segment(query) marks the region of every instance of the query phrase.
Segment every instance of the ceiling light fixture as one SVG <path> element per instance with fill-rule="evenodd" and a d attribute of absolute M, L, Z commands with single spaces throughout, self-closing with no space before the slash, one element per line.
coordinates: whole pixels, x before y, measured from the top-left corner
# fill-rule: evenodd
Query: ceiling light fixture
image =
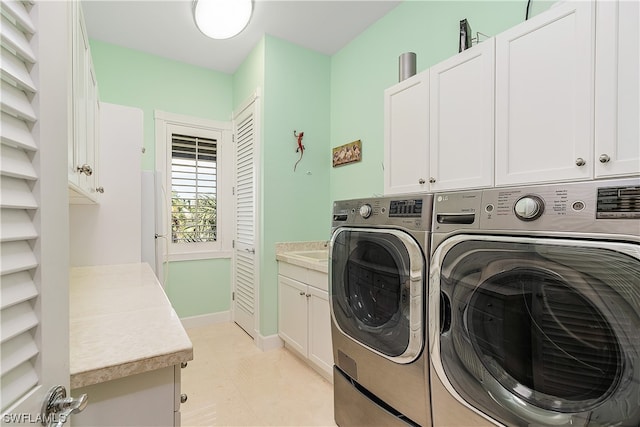
<path fill-rule="evenodd" d="M 207 36 L 214 39 L 228 39 L 240 33 L 246 26 L 250 19 L 252 11 L 252 0 L 194 0 L 193 7 L 194 18 L 196 25 L 201 32 Z"/>

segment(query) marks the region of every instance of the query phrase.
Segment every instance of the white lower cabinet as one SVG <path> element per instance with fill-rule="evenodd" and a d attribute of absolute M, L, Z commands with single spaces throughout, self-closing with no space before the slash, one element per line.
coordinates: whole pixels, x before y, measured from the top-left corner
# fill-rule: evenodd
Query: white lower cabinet
<path fill-rule="evenodd" d="M 73 415 L 73 421 L 74 425 L 99 427 L 116 426 L 165 426 L 180 427 L 180 419 L 181 389 L 180 365 L 176 365 L 75 389 L 71 390 L 71 395 L 76 396 L 86 393 L 88 397 L 88 404 L 84 411 Z"/>
<path fill-rule="evenodd" d="M 309 361 L 311 366 L 331 382 L 333 362 L 328 294 L 328 276 L 324 273 L 280 262 L 278 280 L 278 323 L 279 335 L 285 342 L 287 347 L 293 350 Z"/>

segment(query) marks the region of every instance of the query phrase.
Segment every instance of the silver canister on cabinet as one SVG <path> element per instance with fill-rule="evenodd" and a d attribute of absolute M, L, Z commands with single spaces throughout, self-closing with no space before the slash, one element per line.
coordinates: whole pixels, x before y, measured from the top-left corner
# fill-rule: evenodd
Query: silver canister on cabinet
<path fill-rule="evenodd" d="M 399 82 L 400 82 L 416 74 L 416 54 L 413 52 L 407 52 L 399 55 Z"/>

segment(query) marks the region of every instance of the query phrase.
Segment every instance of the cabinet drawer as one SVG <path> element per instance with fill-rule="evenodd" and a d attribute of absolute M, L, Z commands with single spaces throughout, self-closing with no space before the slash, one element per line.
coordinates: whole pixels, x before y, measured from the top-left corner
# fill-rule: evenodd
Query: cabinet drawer
<path fill-rule="evenodd" d="M 313 270 L 284 262 L 278 262 L 278 273 L 282 276 L 288 277 L 295 280 L 322 290 L 328 291 L 328 274 L 319 271 Z"/>
<path fill-rule="evenodd" d="M 306 283 L 310 286 L 323 290 L 328 292 L 328 274 L 313 270 L 307 270 L 308 274 Z"/>

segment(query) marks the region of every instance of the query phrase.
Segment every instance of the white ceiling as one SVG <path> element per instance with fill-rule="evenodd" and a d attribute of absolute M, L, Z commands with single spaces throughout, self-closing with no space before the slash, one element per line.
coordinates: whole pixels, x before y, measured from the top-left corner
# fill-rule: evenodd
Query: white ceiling
<path fill-rule="evenodd" d="M 254 0 L 254 10 L 249 24 L 240 35 L 226 40 L 213 40 L 200 33 L 196 27 L 192 15 L 192 0 L 144 0 L 132 1 L 110 0 L 82 0 L 88 34 L 90 38 L 227 73 L 233 73 L 266 33 L 315 51 L 329 55 L 334 54 L 367 28 L 399 4 L 401 0 Z"/>

